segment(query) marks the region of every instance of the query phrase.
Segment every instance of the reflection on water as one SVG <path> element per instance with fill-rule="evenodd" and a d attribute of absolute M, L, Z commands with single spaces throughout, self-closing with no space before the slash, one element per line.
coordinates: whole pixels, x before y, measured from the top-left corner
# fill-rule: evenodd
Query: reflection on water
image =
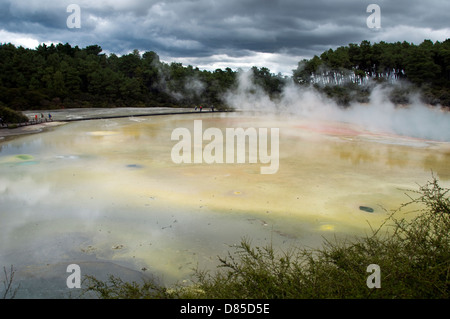
<path fill-rule="evenodd" d="M 133 279 L 150 274 L 158 276 L 166 283 L 188 279 L 194 267 L 212 269 L 217 263 L 217 256 L 224 254 L 244 237 L 251 238 L 253 243 L 259 245 L 272 244 L 283 249 L 294 246 L 320 246 L 324 236 L 338 236 L 362 234 L 382 222 L 389 212 L 408 200 L 404 189 L 416 189 L 431 178 L 431 169 L 445 187 L 450 182 L 450 144 L 366 132 L 360 128 L 340 123 L 312 123 L 299 119 L 238 114 L 216 114 L 201 115 L 204 128 L 253 127 L 280 128 L 280 169 L 273 175 L 260 175 L 260 164 L 173 164 L 170 154 L 174 142 L 170 140 L 172 129 L 179 127 L 192 128 L 197 114 L 149 117 L 101 120 L 70 123 L 43 133 L 20 137 L 0 143 L 0 237 L 0 266 L 13 264 L 18 270 L 17 278 L 22 284 L 18 297 L 59 296 L 67 294 L 65 266 L 78 262 L 84 274 L 91 273 L 98 276 L 114 273 Z"/>

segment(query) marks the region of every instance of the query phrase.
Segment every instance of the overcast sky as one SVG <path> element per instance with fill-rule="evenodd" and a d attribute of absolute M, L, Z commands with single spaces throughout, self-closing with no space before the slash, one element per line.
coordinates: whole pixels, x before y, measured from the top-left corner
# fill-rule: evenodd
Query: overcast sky
<path fill-rule="evenodd" d="M 106 53 L 126 54 L 137 48 L 140 52 L 155 51 L 165 63 L 174 61 L 208 70 L 229 67 L 233 69 L 266 66 L 274 73 L 290 75 L 301 59 L 311 57 L 328 49 L 368 40 L 372 43 L 382 41 L 391 42 L 406 41 L 418 44 L 424 40 L 443 41 L 450 37 L 450 24 L 449 20 L 450 0 L 328 0 L 303 1 L 299 0 L 183 0 L 161 1 L 123 0 L 0 0 L 0 42 L 34 48 L 41 43 L 68 43 L 82 47 L 94 44 L 100 45 Z M 369 4 L 378 4 L 381 12 L 380 28 L 369 28 L 366 21 L 372 12 L 365 12 Z M 66 12 L 69 4 L 76 4 L 80 7 L 81 28 L 69 28 L 66 22 L 73 12 Z"/>

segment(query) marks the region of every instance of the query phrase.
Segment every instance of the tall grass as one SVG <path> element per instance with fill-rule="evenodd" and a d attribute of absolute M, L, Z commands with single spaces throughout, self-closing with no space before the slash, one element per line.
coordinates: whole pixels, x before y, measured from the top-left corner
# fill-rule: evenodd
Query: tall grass
<path fill-rule="evenodd" d="M 219 258 L 220 264 L 214 273 L 198 270 L 194 274 L 193 285 L 188 286 L 178 285 L 168 288 L 149 282 L 143 284 L 125 283 L 113 276 L 106 282 L 99 281 L 92 277 L 86 278 L 87 286 L 86 291 L 95 292 L 102 298 L 131 298 L 248 299 L 257 299 L 358 298 L 440 298 L 448 299 L 450 295 L 450 211 L 449 189 L 440 188 L 437 180 L 433 175 L 433 180 L 415 191 L 410 191 L 410 200 L 389 216 L 379 228 L 372 230 L 370 235 L 355 239 L 325 241 L 322 247 L 318 249 L 295 248 L 288 251 L 278 251 L 270 245 L 263 247 L 253 247 L 250 240 L 244 238 L 239 245 L 232 247 L 227 256 Z M 369 288 L 367 284 L 368 272 L 367 267 L 373 263 L 380 267 L 381 288 Z M 397 217 L 407 207 L 418 207 L 413 218 Z"/>

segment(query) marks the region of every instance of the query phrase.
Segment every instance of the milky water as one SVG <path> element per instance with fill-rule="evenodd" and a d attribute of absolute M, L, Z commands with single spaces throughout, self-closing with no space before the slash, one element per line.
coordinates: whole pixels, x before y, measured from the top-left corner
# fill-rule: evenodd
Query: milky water
<path fill-rule="evenodd" d="M 450 184 L 450 143 L 429 141 L 388 134 L 369 132 L 355 125 L 331 122 L 315 122 L 293 117 L 272 117 L 247 113 L 209 113 L 72 122 L 40 133 L 0 141 L 0 265 L 17 268 L 15 280 L 21 285 L 17 296 L 23 298 L 46 297 L 65 297 L 75 292 L 66 287 L 67 264 L 80 264 L 82 275 L 93 274 L 101 278 L 113 274 L 132 280 L 154 275 L 167 284 L 190 279 L 194 268 L 215 269 L 219 256 L 223 256 L 244 238 L 249 238 L 255 246 L 271 244 L 279 250 L 293 247 L 320 247 L 324 237 L 361 235 L 380 224 L 390 212 L 409 200 L 405 193 L 407 189 L 416 189 L 431 179 L 431 169 L 444 187 Z M 192 130 L 195 119 L 202 119 L 203 129 L 213 127 L 221 129 L 257 127 L 280 128 L 279 169 L 276 174 L 260 174 L 261 163 L 227 164 L 175 164 L 171 158 L 171 151 L 176 142 L 170 139 L 174 128 L 185 127 Z"/>

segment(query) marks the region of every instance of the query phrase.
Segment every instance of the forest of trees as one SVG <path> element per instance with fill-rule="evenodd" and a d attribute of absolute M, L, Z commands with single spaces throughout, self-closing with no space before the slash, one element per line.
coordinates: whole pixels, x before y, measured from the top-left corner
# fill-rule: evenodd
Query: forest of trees
<path fill-rule="evenodd" d="M 147 106 L 190 107 L 201 104 L 213 105 L 218 108 L 227 108 L 222 95 L 237 85 L 238 72 L 229 68 L 206 71 L 190 65 L 185 67 L 180 63 L 164 63 L 154 51 L 141 54 L 137 49 L 128 55 L 103 54 L 101 46 L 93 45 L 82 48 L 68 44 L 42 44 L 33 50 L 8 44 L 0 44 L 0 107 L 15 110 L 47 109 L 81 107 L 106 107 Z M 420 89 L 425 103 L 450 107 L 450 38 L 443 42 L 426 40 L 418 46 L 406 42 L 388 43 L 383 42 L 372 44 L 368 41 L 328 50 L 308 60 L 301 60 L 291 78 L 271 73 L 269 69 L 253 67 L 254 82 L 262 87 L 270 97 L 275 98 L 281 93 L 288 80 L 292 80 L 299 86 L 313 86 L 344 106 L 355 100 L 365 102 L 370 92 L 370 86 L 354 80 L 370 78 L 370 83 L 383 83 L 393 78 L 397 81 L 406 80 L 411 86 L 393 92 L 391 99 L 397 103 L 407 103 L 407 92 Z M 351 75 L 352 81 L 320 84 L 311 80 L 318 75 Z"/>
<path fill-rule="evenodd" d="M 142 55 L 136 50 L 129 54 L 121 56 L 103 54 L 100 46 L 94 45 L 81 49 L 77 46 L 73 47 L 69 44 L 40 45 L 34 50 L 3 43 L 0 48 L 0 102 L 15 110 L 44 109 L 78 107 L 174 106 L 189 106 L 200 103 L 220 104 L 220 92 L 228 89 L 235 81 L 235 74 L 229 69 L 212 72 L 202 71 L 191 66 L 185 67 L 178 63 L 167 64 L 160 61 L 159 56 L 154 52 L 146 52 Z"/>
<path fill-rule="evenodd" d="M 359 45 L 351 44 L 323 52 L 320 56 L 315 56 L 311 59 L 300 61 L 298 67 L 293 73 L 293 80 L 300 85 L 313 85 L 319 90 L 334 98 L 342 105 L 346 105 L 354 99 L 365 103 L 370 93 L 371 85 L 363 85 L 359 84 L 363 78 L 370 78 L 372 86 L 376 83 L 388 83 L 392 81 L 408 83 L 410 85 L 396 86 L 390 97 L 394 103 L 403 104 L 408 103 L 409 92 L 420 91 L 424 103 L 450 107 L 450 38 L 443 42 L 426 40 L 419 45 L 402 42 L 391 43 L 381 42 L 372 44 L 368 41 L 362 41 Z M 351 75 L 355 81 L 347 81 L 340 85 L 331 84 L 321 85 L 312 82 L 311 75 L 324 75 L 330 76 L 341 75 Z"/>

